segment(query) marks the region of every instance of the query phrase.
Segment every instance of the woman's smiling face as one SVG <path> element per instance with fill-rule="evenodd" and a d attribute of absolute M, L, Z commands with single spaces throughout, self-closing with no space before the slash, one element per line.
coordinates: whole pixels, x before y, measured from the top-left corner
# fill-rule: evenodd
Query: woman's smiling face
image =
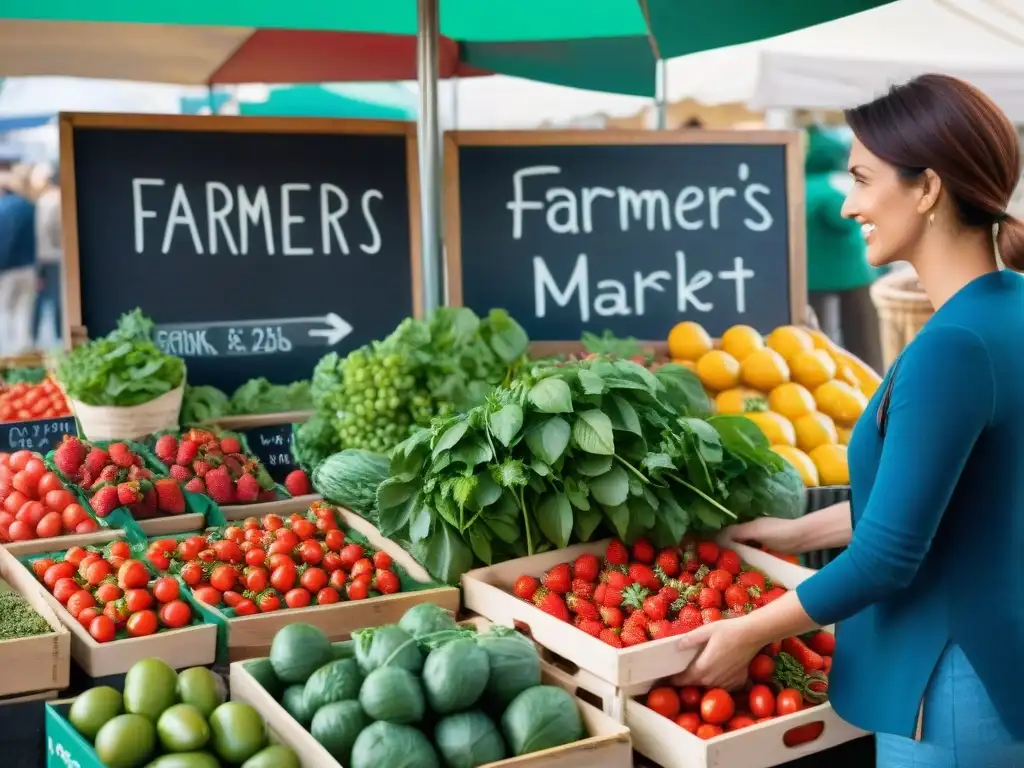
<path fill-rule="evenodd" d="M 880 159 L 867 150 L 861 142 L 855 138 L 852 144 L 848 166 L 854 184 L 844 203 L 842 213 L 844 217 L 855 219 L 860 225 L 867 247 L 867 260 L 874 266 L 880 266 L 903 260 L 910 262 L 927 224 L 927 219 L 919 210 L 924 192 L 922 186 L 901 178 L 896 168 Z"/>

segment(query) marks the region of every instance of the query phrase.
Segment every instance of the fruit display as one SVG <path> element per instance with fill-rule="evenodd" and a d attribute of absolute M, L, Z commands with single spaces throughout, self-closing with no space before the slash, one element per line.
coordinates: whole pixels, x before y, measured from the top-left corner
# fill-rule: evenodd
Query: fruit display
<path fill-rule="evenodd" d="M 249 504 L 279 499 L 277 486 L 258 458 L 245 454 L 241 439 L 233 435 L 219 435 L 212 431 L 193 428 L 180 435 L 166 434 L 157 438 L 154 445 L 154 453 L 168 468 L 169 475 L 188 491 L 207 495 L 218 505 Z"/>
<path fill-rule="evenodd" d="M 71 415 L 71 409 L 67 400 L 57 384 L 52 378 L 46 377 L 37 383 L 21 382 L 0 385 L 0 423 L 16 422 L 64 417 Z"/>
<path fill-rule="evenodd" d="M 0 578 L 0 642 L 52 633 L 53 629 L 50 625 L 31 605 L 26 598 L 14 591 L 6 581 Z"/>
<path fill-rule="evenodd" d="M 135 559 L 128 543 L 120 539 L 102 547 L 90 546 L 73 546 L 62 552 L 27 557 L 23 560 L 38 580 L 68 612 L 76 620 L 85 628 L 97 643 L 105 643 L 124 638 L 148 636 L 160 631 L 177 629 L 191 625 L 196 618 L 187 597 L 181 594 L 178 581 L 171 577 L 155 575 L 142 560 Z"/>
<path fill-rule="evenodd" d="M 410 552 L 438 580 L 453 584 L 477 562 L 491 564 L 578 542 L 614 536 L 631 543 L 644 536 L 660 548 L 678 543 L 688 531 L 713 532 L 727 525 L 760 516 L 794 517 L 803 512 L 803 486 L 795 471 L 772 450 L 762 432 L 740 415 L 710 415 L 709 402 L 697 378 L 684 366 L 669 364 L 652 371 L 633 361 L 596 356 L 580 361 L 541 361 L 491 392 L 485 404 L 451 417 L 434 419 L 430 427 L 414 434 L 391 451 L 388 480 L 360 495 L 375 493 L 377 524 L 383 535 L 409 543 Z"/>
<path fill-rule="evenodd" d="M 191 590 L 197 600 L 235 616 L 361 600 L 402 591 L 402 578 L 387 552 L 373 550 L 361 537 L 340 527 L 332 507 L 322 502 L 315 502 L 305 514 L 294 513 L 286 519 L 274 514 L 179 539 L 157 539 L 148 546 L 147 559 L 156 570 L 177 575 Z"/>
<path fill-rule="evenodd" d="M 882 379 L 864 363 L 839 347 L 821 332 L 790 325 L 778 327 L 765 337 L 749 326 L 737 325 L 726 330 L 717 344 L 698 323 L 688 321 L 677 324 L 668 335 L 668 350 L 673 360 L 694 370 L 712 398 L 717 413 L 742 415 L 758 426 L 768 439 L 774 451 L 796 469 L 807 487 L 849 484 L 846 450 L 852 428 Z"/>
<path fill-rule="evenodd" d="M 539 577 L 525 573 L 514 582 L 513 594 L 543 611 L 618 649 L 685 633 L 707 623 L 742 615 L 772 602 L 786 592 L 786 588 L 776 584 L 762 572 L 744 564 L 737 553 L 712 541 L 686 540 L 682 547 L 655 548 L 648 540 L 640 538 L 630 547 L 617 539 L 610 541 L 602 558 L 595 554 L 582 554 L 573 561 L 558 564 Z"/>
<path fill-rule="evenodd" d="M 68 534 L 81 534 L 95 532 L 99 527 L 97 521 L 57 474 L 48 469 L 41 455 L 27 451 L 18 451 L 10 454 L 0 452 L 0 543 L 26 541 L 34 539 L 55 537 Z"/>
<path fill-rule="evenodd" d="M 276 385 L 261 377 L 249 380 L 237 388 L 231 396 L 211 385 L 187 386 L 184 394 L 180 418 L 181 424 L 190 425 L 235 416 L 312 410 L 313 406 L 309 380 L 282 385 Z"/>
<path fill-rule="evenodd" d="M 63 478 L 81 490 L 97 517 L 104 518 L 123 506 L 137 520 L 147 519 L 162 515 L 180 515 L 188 510 L 186 499 L 179 484 L 173 479 L 158 473 L 152 465 L 148 465 L 141 446 L 130 442 L 92 443 L 77 437 L 67 436 L 52 454 L 52 462 Z"/>
<path fill-rule="evenodd" d="M 65 716 L 72 727 L 93 748 L 98 764 L 119 768 L 182 768 L 216 768 L 227 765 L 249 768 L 299 768 L 299 759 L 291 749 L 280 745 L 270 745 L 267 724 L 249 704 L 225 700 L 225 684 L 219 676 L 205 667 L 195 667 L 176 672 L 161 659 L 151 658 L 137 662 L 126 673 L 123 693 L 107 685 L 88 689 L 73 700 Z"/>
<path fill-rule="evenodd" d="M 525 358 L 529 340 L 522 328 L 503 310 L 494 310 L 481 320 L 468 308 L 444 307 L 435 310 L 426 321 L 408 317 L 389 337 L 360 348 L 343 357 L 331 352 L 313 370 L 312 393 L 316 414 L 296 431 L 296 454 L 308 472 L 323 458 L 346 447 L 384 453 L 408 436 L 411 425 L 427 426 L 435 416 L 466 410 L 484 401 L 492 387 L 503 382 Z"/>
<path fill-rule="evenodd" d="M 409 610 L 398 623 L 354 632 L 352 640 L 332 645 L 321 629 L 300 623 L 282 628 L 274 638 L 269 658 L 245 663 L 245 669 L 345 768 L 479 766 L 570 744 L 588 737 L 576 700 L 561 688 L 541 684 L 541 666 L 536 647 L 515 630 L 495 625 L 482 632 L 457 625 L 451 615 L 432 604 L 421 604 Z"/>
<path fill-rule="evenodd" d="M 765 647 L 750 663 L 748 684 L 740 691 L 730 692 L 720 688 L 703 688 L 695 686 L 676 687 L 661 682 L 639 699 L 649 708 L 701 739 L 707 740 L 763 722 L 821 704 L 828 699 L 828 674 L 835 645 L 835 638 L 827 632 L 817 631 L 803 638 L 795 637 Z M 812 741 L 820 735 L 824 727 L 823 722 L 812 722 L 785 732 L 784 743 L 789 747 Z"/>

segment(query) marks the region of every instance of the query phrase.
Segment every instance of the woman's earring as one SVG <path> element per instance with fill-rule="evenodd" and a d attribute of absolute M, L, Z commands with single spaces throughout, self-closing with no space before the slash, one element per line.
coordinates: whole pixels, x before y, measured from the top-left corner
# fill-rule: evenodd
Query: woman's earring
<path fill-rule="evenodd" d="M 933 211 L 932 213 L 930 213 L 928 221 L 929 225 L 933 225 L 935 220 L 935 215 Z"/>

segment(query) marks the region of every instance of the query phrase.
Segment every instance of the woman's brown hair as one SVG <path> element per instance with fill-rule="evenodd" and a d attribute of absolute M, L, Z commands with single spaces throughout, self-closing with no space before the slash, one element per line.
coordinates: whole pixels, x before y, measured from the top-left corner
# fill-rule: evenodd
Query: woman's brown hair
<path fill-rule="evenodd" d="M 959 79 L 939 74 L 926 74 L 890 89 L 888 93 L 873 101 L 845 111 L 845 117 L 853 133 L 871 153 L 896 168 L 901 177 L 912 182 L 929 169 L 938 175 L 954 203 L 961 225 L 973 228 L 998 228 L 998 250 L 1003 263 L 1016 271 L 1024 271 L 1024 223 L 1006 213 L 1006 208 L 1017 185 L 1021 168 L 1020 141 L 1015 127 L 999 107 L 977 88 Z"/>

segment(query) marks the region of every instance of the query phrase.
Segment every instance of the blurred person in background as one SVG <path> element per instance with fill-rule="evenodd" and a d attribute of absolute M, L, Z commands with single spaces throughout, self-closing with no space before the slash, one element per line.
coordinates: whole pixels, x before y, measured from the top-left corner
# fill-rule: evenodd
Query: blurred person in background
<path fill-rule="evenodd" d="M 35 226 L 37 250 L 38 288 L 33 317 L 33 328 L 36 346 L 40 348 L 58 343 L 61 337 L 62 321 L 61 305 L 62 301 L 61 284 L 62 254 L 61 195 L 57 168 L 46 164 L 40 164 L 33 169 L 30 185 L 35 195 Z M 43 324 L 49 320 L 49 334 Z"/>
<path fill-rule="evenodd" d="M 809 302 L 823 331 L 837 343 L 877 371 L 884 371 L 878 315 L 870 296 L 870 285 L 883 273 L 868 263 L 864 239 L 859 223 L 842 217 L 843 203 L 852 185 L 846 166 L 851 147 L 839 132 L 818 126 L 812 126 L 807 130 L 805 167 L 807 220 L 807 259 Z"/>
<path fill-rule="evenodd" d="M 32 333 L 31 322 L 37 287 L 36 270 L 36 249 L 35 208 L 30 190 L 29 178 L 30 168 L 16 165 L 11 171 L 0 173 L 0 354 L 11 355 L 22 353 L 32 348 Z"/>

